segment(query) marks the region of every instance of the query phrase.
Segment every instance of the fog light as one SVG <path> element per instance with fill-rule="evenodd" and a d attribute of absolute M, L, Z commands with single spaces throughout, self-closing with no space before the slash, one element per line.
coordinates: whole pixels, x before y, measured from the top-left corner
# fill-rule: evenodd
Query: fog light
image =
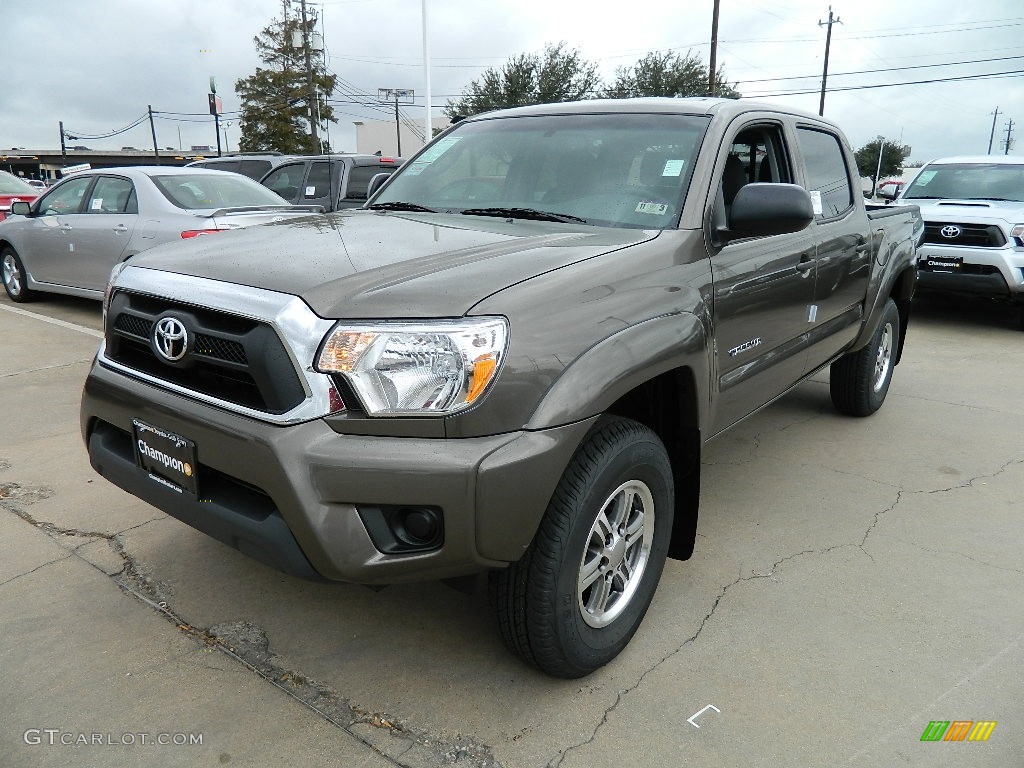
<path fill-rule="evenodd" d="M 406 554 L 427 552 L 439 549 L 443 543 L 443 514 L 440 508 L 433 506 L 379 505 L 357 505 L 358 513 L 375 547 L 384 554 Z"/>

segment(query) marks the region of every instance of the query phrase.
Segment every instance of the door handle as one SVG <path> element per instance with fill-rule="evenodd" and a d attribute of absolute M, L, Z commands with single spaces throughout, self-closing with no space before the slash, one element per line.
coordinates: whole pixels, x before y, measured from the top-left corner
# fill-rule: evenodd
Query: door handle
<path fill-rule="evenodd" d="M 803 276 L 807 276 L 811 269 L 816 264 L 816 260 L 805 254 L 801 256 L 799 263 L 795 266 L 795 270 Z"/>
<path fill-rule="evenodd" d="M 866 242 L 859 242 L 854 249 L 855 253 L 862 253 L 868 251 L 870 247 L 870 243 Z"/>
<path fill-rule="evenodd" d="M 114 227 L 113 231 L 118 233 L 127 232 L 128 228 L 124 225 L 120 224 Z"/>
<path fill-rule="evenodd" d="M 61 231 L 66 232 L 70 231 L 72 230 L 72 226 L 68 224 L 61 224 L 60 227 Z"/>

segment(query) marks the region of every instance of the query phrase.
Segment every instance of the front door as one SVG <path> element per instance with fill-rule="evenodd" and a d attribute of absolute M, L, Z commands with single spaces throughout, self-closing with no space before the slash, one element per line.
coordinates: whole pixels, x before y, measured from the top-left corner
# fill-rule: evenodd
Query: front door
<path fill-rule="evenodd" d="M 803 374 L 806 362 L 806 331 L 815 282 L 815 237 L 812 227 L 798 233 L 735 240 L 716 247 L 714 231 L 718 224 L 727 222 L 732 201 L 741 186 L 751 182 L 792 183 L 794 174 L 782 127 L 771 123 L 743 125 L 725 147 L 717 165 L 720 180 L 718 196 L 712 213 L 710 261 L 714 280 L 713 311 L 715 334 L 714 364 L 717 387 L 712 434 L 724 430 L 759 406 L 784 392 Z"/>

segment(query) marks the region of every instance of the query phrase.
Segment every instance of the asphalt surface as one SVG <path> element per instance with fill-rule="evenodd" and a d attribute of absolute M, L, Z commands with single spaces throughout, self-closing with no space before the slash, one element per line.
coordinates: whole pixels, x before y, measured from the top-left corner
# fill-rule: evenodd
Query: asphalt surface
<path fill-rule="evenodd" d="M 917 302 L 905 355 L 882 411 L 867 420 L 839 417 L 830 406 L 826 376 L 818 376 L 705 448 L 698 544 L 691 561 L 669 563 L 647 618 L 629 648 L 610 666 L 578 681 L 551 680 L 519 663 L 501 646 L 484 597 L 429 583 L 384 589 L 305 583 L 267 569 L 115 489 L 90 470 L 76 420 L 81 385 L 98 342 L 99 304 L 62 298 L 15 306 L 2 297 L 0 312 L 0 766 L 172 766 L 226 765 L 595 767 L 672 766 L 958 766 L 1011 768 L 1024 765 L 1024 570 L 1021 491 L 1024 487 L 1024 337 L 1009 307 L 936 298 Z M 995 722 L 987 741 L 920 741 L 931 721 Z"/>

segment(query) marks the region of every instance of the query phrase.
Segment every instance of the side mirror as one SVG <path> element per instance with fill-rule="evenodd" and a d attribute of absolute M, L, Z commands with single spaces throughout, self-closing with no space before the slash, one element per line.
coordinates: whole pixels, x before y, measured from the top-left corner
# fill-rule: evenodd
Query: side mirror
<path fill-rule="evenodd" d="M 878 189 L 876 193 L 879 198 L 891 201 L 895 199 L 895 198 L 898 193 L 899 189 L 894 187 L 883 189 Z"/>
<path fill-rule="evenodd" d="M 733 201 L 729 215 L 728 230 L 719 234 L 729 239 L 775 235 L 801 231 L 813 221 L 814 213 L 809 193 L 799 185 L 778 183 L 751 183 L 740 188 Z"/>
<path fill-rule="evenodd" d="M 16 201 L 11 204 L 10 211 L 11 215 L 16 215 L 27 216 L 30 212 L 30 203 L 23 201 Z"/>
<path fill-rule="evenodd" d="M 378 173 L 371 178 L 367 188 L 367 192 L 366 195 L 367 199 L 371 198 L 381 187 L 391 175 L 390 173 Z"/>

